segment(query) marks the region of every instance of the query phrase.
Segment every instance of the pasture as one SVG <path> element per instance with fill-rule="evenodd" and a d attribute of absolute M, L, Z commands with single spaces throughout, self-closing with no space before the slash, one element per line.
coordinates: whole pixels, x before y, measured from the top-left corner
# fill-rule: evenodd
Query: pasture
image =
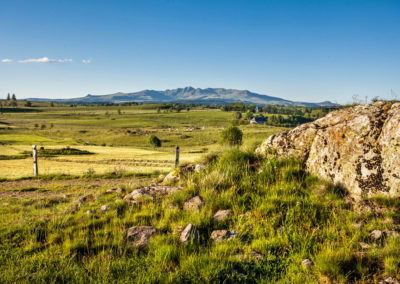
<path fill-rule="evenodd" d="M 60 149 L 66 147 L 73 147 L 81 150 L 90 151 L 94 155 L 75 155 L 48 157 L 39 158 L 39 174 L 44 175 L 64 174 L 80 176 L 89 173 L 103 174 L 111 171 L 148 174 L 155 172 L 164 173 L 169 171 L 174 166 L 175 156 L 175 147 L 180 145 L 180 162 L 192 162 L 197 160 L 204 154 L 219 150 L 218 142 L 220 131 L 224 128 L 232 124 L 232 113 L 213 109 L 196 108 L 179 112 L 168 112 L 164 110 L 157 110 L 156 105 L 121 106 L 79 106 L 57 105 L 52 107 L 44 103 L 35 103 L 33 108 L 25 108 L 20 105 L 17 112 L 3 107 L 0 116 L 0 178 L 13 179 L 17 178 L 28 177 L 32 175 L 32 160 L 30 156 L 22 157 L 21 152 L 30 151 L 33 144 L 46 149 Z M 253 147 L 271 134 L 282 131 L 282 128 L 260 125 L 244 125 L 240 126 L 244 133 L 244 148 Z M 150 135 L 156 135 L 162 142 L 162 146 L 158 148 L 151 147 L 148 142 Z"/>

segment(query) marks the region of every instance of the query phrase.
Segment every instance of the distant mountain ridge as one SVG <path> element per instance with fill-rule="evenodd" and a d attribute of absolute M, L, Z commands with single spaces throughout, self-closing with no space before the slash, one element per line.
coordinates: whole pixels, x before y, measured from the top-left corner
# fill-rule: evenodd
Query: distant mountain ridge
<path fill-rule="evenodd" d="M 27 100 L 36 101 L 48 101 L 83 104 L 94 103 L 123 103 L 127 102 L 150 103 L 181 103 L 212 104 L 229 104 L 235 102 L 242 102 L 247 104 L 266 105 L 321 106 L 336 106 L 337 104 L 327 101 L 316 103 L 302 102 L 286 100 L 281 98 L 254 93 L 247 90 L 243 90 L 219 88 L 205 88 L 205 89 L 189 87 L 184 88 L 168 89 L 163 91 L 151 90 L 145 90 L 129 93 L 124 93 L 120 92 L 106 95 L 93 95 L 89 94 L 84 97 L 69 99 L 44 99 L 32 98 Z"/>

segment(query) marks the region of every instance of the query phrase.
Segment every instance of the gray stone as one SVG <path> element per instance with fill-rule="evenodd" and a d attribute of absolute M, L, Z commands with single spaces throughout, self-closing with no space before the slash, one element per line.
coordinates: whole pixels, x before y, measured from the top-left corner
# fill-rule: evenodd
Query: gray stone
<path fill-rule="evenodd" d="M 377 241 L 383 238 L 384 237 L 384 233 L 380 230 L 373 230 L 370 234 L 369 236 L 371 240 L 376 241 Z"/>
<path fill-rule="evenodd" d="M 183 243 L 189 243 L 198 241 L 199 237 L 199 235 L 198 231 L 195 226 L 191 225 L 193 224 L 188 224 L 183 230 L 180 235 L 180 242 Z"/>
<path fill-rule="evenodd" d="M 268 137 L 255 152 L 264 155 L 273 152 L 280 156 L 294 156 L 304 161 L 308 172 L 316 175 L 335 184 L 345 187 L 356 202 L 362 201 L 364 196 L 371 197 L 379 195 L 394 197 L 400 197 L 400 177 L 397 173 L 400 166 L 400 152 L 398 148 L 400 141 L 400 103 L 386 102 L 381 101 L 368 105 L 360 105 L 335 111 L 318 120 L 301 125 L 289 131 Z"/>
<path fill-rule="evenodd" d="M 215 230 L 211 233 L 211 237 L 210 238 L 216 242 L 220 242 L 222 241 L 229 240 L 233 239 L 237 237 L 237 233 L 236 231 L 220 230 Z"/>
<path fill-rule="evenodd" d="M 100 208 L 101 211 L 104 212 L 108 211 L 110 209 L 110 205 L 106 204 L 104 206 L 103 204 Z"/>
<path fill-rule="evenodd" d="M 139 249 L 146 247 L 150 240 L 151 236 L 155 233 L 156 233 L 156 229 L 154 227 L 150 226 L 136 226 L 129 228 L 127 231 L 127 238 L 128 242 L 132 242 L 135 247 Z"/>
<path fill-rule="evenodd" d="M 383 283 L 388 284 L 400 284 L 400 283 L 396 278 L 392 277 L 389 277 L 385 278 L 385 279 Z"/>
<path fill-rule="evenodd" d="M 206 168 L 205 164 L 201 163 L 197 164 L 196 163 L 194 171 L 197 172 L 199 172 L 205 169 Z"/>
<path fill-rule="evenodd" d="M 191 211 L 200 210 L 200 209 L 204 202 L 200 196 L 195 196 L 184 203 L 184 209 L 187 210 Z"/>
<path fill-rule="evenodd" d="M 305 268 L 309 269 L 315 266 L 314 265 L 314 264 L 312 260 L 305 258 L 307 259 L 302 259 L 302 264 Z"/>
<path fill-rule="evenodd" d="M 360 247 L 363 249 L 367 249 L 371 248 L 371 245 L 364 242 L 359 242 Z"/>
<path fill-rule="evenodd" d="M 227 210 L 220 210 L 216 212 L 213 218 L 215 219 L 213 220 L 219 221 L 223 221 L 227 219 L 232 215 L 232 211 L 229 209 Z"/>
<path fill-rule="evenodd" d="M 137 189 L 126 195 L 123 200 L 130 203 L 135 204 L 141 199 L 147 197 L 151 197 L 148 193 L 144 188 L 139 188 L 141 189 Z"/>

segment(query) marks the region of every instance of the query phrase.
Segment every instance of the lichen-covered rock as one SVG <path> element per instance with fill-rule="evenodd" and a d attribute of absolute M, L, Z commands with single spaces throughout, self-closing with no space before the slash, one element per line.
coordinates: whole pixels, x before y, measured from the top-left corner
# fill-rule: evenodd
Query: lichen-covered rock
<path fill-rule="evenodd" d="M 289 131 L 271 136 L 255 151 L 260 154 L 265 154 L 270 151 L 282 156 L 294 156 L 303 160 L 307 171 L 348 189 L 352 197 L 360 201 L 364 196 L 371 197 L 378 194 L 394 197 L 400 197 L 400 103 L 382 102 L 377 102 L 370 105 L 360 105 L 335 111 L 322 118 L 310 123 L 304 124 Z"/>
<path fill-rule="evenodd" d="M 222 242 L 220 241 L 230 240 L 236 238 L 237 234 L 237 232 L 236 231 L 220 230 L 214 230 L 211 234 L 210 238 L 216 242 Z"/>
<path fill-rule="evenodd" d="M 136 226 L 129 228 L 127 231 L 127 238 L 128 242 L 133 242 L 133 244 L 136 248 L 141 249 L 145 247 L 149 242 L 151 237 L 155 232 L 156 234 L 156 230 L 154 227 L 150 226 Z"/>
<path fill-rule="evenodd" d="M 187 243 L 194 242 L 198 240 L 199 236 L 198 229 L 197 231 L 196 227 L 191 224 L 188 224 L 183 230 L 180 235 L 180 242 L 183 243 Z"/>
<path fill-rule="evenodd" d="M 231 216 L 232 212 L 230 209 L 226 209 L 228 210 L 220 210 L 215 213 L 213 217 L 215 221 L 223 221 L 227 219 Z"/>
<path fill-rule="evenodd" d="M 190 211 L 200 210 L 200 209 L 204 202 L 200 196 L 195 196 L 184 203 L 184 209 Z"/>

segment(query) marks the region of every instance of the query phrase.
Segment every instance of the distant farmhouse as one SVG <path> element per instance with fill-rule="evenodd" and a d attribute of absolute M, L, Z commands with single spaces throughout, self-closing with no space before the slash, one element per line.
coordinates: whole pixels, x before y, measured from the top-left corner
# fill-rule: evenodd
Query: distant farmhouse
<path fill-rule="evenodd" d="M 263 124 L 267 122 L 268 120 L 268 118 L 266 117 L 254 117 L 250 120 L 250 124 Z"/>

